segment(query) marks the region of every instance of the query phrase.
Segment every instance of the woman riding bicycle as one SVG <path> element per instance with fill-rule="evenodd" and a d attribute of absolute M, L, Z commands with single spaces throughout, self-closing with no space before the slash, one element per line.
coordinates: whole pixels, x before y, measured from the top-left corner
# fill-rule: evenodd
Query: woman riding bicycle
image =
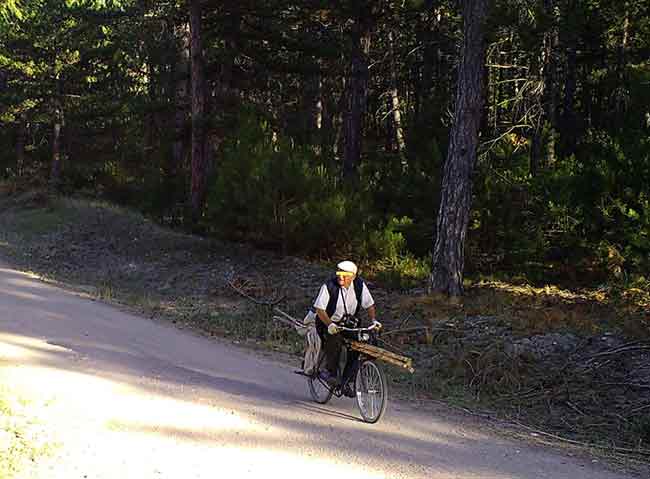
<path fill-rule="evenodd" d="M 378 328 L 382 326 L 376 319 L 376 310 L 374 301 L 364 281 L 357 276 L 357 266 L 351 261 L 343 261 L 337 264 L 336 275 L 323 284 L 313 305 L 319 319 L 316 323 L 316 329 L 323 343 L 323 349 L 325 356 L 325 367 L 321 372 L 321 378 L 329 384 L 335 386 L 338 382 L 338 365 L 343 342 L 340 332 L 340 326 L 354 327 L 358 324 L 350 324 L 350 320 L 356 322 L 357 315 L 361 307 L 366 310 L 371 321 Z M 341 384 L 347 383 L 347 379 L 356 373 L 359 354 L 355 352 L 350 352 L 342 376 Z M 353 393 L 349 391 L 345 391 L 348 395 Z"/>

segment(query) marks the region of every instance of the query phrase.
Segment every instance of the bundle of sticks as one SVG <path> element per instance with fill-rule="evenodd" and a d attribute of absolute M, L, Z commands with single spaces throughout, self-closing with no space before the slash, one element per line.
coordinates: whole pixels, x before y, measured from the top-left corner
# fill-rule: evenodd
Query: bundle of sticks
<path fill-rule="evenodd" d="M 276 312 L 281 316 L 276 315 L 272 317 L 274 320 L 282 323 L 288 326 L 294 327 L 300 335 L 304 335 L 304 331 L 309 327 L 297 319 L 293 317 L 276 307 L 274 310 Z"/>
<path fill-rule="evenodd" d="M 415 371 L 412 365 L 412 359 L 406 356 L 394 353 L 383 348 L 362 342 L 352 340 L 348 342 L 351 349 L 362 353 L 366 355 L 389 363 L 405 369 L 412 373 Z"/>
<path fill-rule="evenodd" d="M 354 340 L 347 340 L 350 348 L 361 353 L 376 359 L 384 361 L 407 370 L 412 374 L 414 371 L 411 358 L 392 352 L 380 347 Z M 280 315 L 273 316 L 273 319 L 289 326 L 293 326 L 299 333 L 305 335 L 302 331 L 308 328 L 300 321 L 276 307 L 274 311 Z"/>

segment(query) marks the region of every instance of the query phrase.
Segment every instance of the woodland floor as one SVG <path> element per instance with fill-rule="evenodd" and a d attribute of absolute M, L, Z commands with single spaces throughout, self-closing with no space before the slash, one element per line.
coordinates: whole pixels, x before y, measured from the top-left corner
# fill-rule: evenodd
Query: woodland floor
<path fill-rule="evenodd" d="M 384 346 L 413 357 L 416 371 L 412 376 L 389 367 L 393 393 L 413 400 L 438 401 L 499 422 L 504 432 L 582 448 L 615 461 L 645 465 L 650 461 L 650 303 L 647 290 L 631 288 L 624 291 L 604 286 L 575 292 L 550 285 L 542 288 L 491 281 L 474 282 L 461 303 L 456 305 L 424 294 L 424 290 L 392 292 L 367 277 L 385 329 Z M 271 307 L 253 303 L 232 289 L 233 283 L 253 298 L 277 300 L 278 308 L 301 319 L 331 267 L 241 245 L 192 236 L 162 228 L 141 215 L 107 204 L 78 199 L 52 198 L 41 192 L 0 192 L 0 255 L 19 268 L 139 312 L 258 349 L 273 351 L 298 365 L 303 341 L 292 330 L 273 322 Z"/>

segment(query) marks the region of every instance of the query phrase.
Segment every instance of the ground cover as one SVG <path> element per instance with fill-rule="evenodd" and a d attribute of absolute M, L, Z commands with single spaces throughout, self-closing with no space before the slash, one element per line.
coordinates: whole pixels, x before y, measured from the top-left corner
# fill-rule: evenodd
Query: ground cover
<path fill-rule="evenodd" d="M 650 339 L 647 285 L 598 285 L 592 289 L 571 290 L 551 285 L 542 288 L 487 279 L 469 281 L 466 295 L 458 305 L 426 294 L 423 288 L 392 292 L 370 275 L 368 279 L 385 325 L 384 346 L 414 357 L 416 372 L 413 376 L 389 368 L 394 394 L 414 401 L 438 400 L 499 421 L 500 427 L 535 437 L 585 447 L 626 459 L 644 462 L 650 457 Z M 322 281 L 331 272 L 329 266 L 236 244 L 188 235 L 161 227 L 139 214 L 109 204 L 77 198 L 54 198 L 41 191 L 0 195 L 0 255 L 19 268 L 158 319 L 189 327 L 208 335 L 224 337 L 259 350 L 278 351 L 297 364 L 302 348 L 301 340 L 294 332 L 271 320 L 272 308 L 249 301 L 230 287 L 235 284 L 255 298 L 276 299 L 276 305 L 295 317 L 302 317 Z"/>

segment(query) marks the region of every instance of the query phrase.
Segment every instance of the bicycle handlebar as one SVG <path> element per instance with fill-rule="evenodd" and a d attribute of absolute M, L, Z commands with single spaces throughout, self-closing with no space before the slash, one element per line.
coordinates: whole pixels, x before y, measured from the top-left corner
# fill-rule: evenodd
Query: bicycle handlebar
<path fill-rule="evenodd" d="M 351 332 L 369 332 L 380 328 L 378 326 L 377 324 L 372 324 L 371 326 L 363 328 L 350 328 L 342 326 L 337 326 L 340 331 Z"/>

